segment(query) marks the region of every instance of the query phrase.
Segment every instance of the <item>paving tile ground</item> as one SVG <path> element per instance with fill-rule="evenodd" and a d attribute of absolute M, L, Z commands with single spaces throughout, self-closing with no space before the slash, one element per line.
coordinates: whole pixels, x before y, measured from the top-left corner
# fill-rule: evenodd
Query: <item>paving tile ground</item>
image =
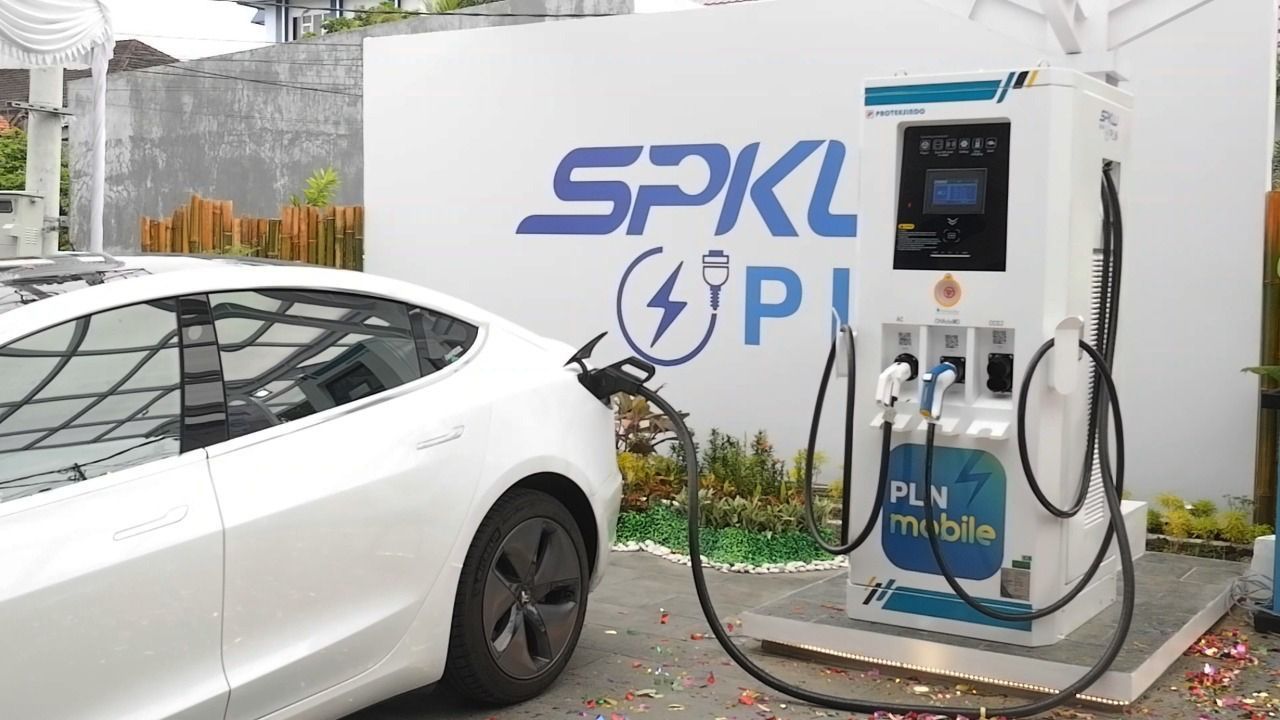
<path fill-rule="evenodd" d="M 695 641 L 694 634 L 709 632 L 692 587 L 690 569 L 641 553 L 615 553 L 606 579 L 590 599 L 587 620 L 579 646 L 562 678 L 542 697 L 519 706 L 499 709 L 472 707 L 444 688 L 407 693 L 351 716 L 347 720 L 523 720 L 575 718 L 625 720 L 795 720 L 811 718 L 863 718 L 867 715 L 836 712 L 794 702 L 768 689 L 731 663 L 713 638 Z M 1235 698 L 1249 698 L 1259 709 L 1269 702 L 1270 693 L 1280 697 L 1280 637 L 1255 636 L 1244 617 L 1233 613 L 1218 624 L 1215 631 L 1238 628 L 1250 636 L 1251 654 L 1259 662 L 1243 668 L 1229 688 L 1221 693 L 1228 707 L 1204 707 L 1193 702 L 1186 676 L 1204 667 L 1206 658 L 1183 657 L 1134 705 L 1120 713 L 1088 707 L 1061 709 L 1037 717 L 1056 720 L 1118 720 L 1137 717 L 1158 720 L 1187 720 L 1280 717 L 1280 709 L 1255 716 L 1235 705 Z M 837 668 L 760 653 L 756 642 L 744 640 L 741 647 L 771 672 L 812 690 L 884 702 L 996 707 L 1026 701 L 1026 697 L 992 693 L 942 680 Z M 710 590 L 725 621 L 740 613 L 826 577 L 833 573 L 758 576 L 709 572 Z M 744 692 L 761 694 L 751 706 L 742 702 Z M 586 701 L 606 700 L 594 709 Z M 1209 661 L 1213 666 L 1235 667 L 1227 663 Z"/>

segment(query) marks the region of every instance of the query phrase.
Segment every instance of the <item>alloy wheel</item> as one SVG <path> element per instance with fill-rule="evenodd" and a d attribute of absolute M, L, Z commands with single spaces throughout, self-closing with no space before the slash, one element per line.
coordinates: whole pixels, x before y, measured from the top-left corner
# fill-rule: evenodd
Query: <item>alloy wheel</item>
<path fill-rule="evenodd" d="M 511 677 L 524 680 L 536 677 L 555 662 L 565 650 L 575 630 L 582 589 L 582 579 L 577 553 L 568 532 L 559 524 L 547 518 L 533 518 L 519 524 L 504 539 L 490 567 L 485 581 L 483 619 L 491 653 L 499 667 Z"/>

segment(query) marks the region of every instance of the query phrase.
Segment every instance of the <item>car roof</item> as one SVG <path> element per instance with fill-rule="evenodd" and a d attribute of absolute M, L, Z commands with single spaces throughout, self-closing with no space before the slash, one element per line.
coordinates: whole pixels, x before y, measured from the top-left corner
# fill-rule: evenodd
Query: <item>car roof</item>
<path fill-rule="evenodd" d="M 140 285 L 148 288 L 145 292 L 181 294 L 185 292 L 218 292 L 261 287 L 291 287 L 359 292 L 401 301 L 426 303 L 429 307 L 477 323 L 486 323 L 496 319 L 489 313 L 464 301 L 415 284 L 362 272 L 300 262 L 252 257 L 182 254 L 111 255 L 88 253 L 67 253 L 47 258 L 27 258 L 0 260 L 0 318 L 9 311 L 44 300 L 76 294 L 78 301 L 92 305 L 103 295 L 100 286 L 127 280 L 137 280 L 126 290 L 117 284 L 113 295 L 133 296 Z"/>
<path fill-rule="evenodd" d="M 361 293 L 424 307 L 488 329 L 500 328 L 546 350 L 564 351 L 565 343 L 548 338 L 462 299 L 414 283 L 364 272 L 296 262 L 241 256 L 167 254 L 113 255 L 86 253 L 67 253 L 49 258 L 0 259 L 0 336 L 20 337 L 48 325 L 51 318 L 69 318 L 152 298 L 186 294 L 288 287 Z"/>
<path fill-rule="evenodd" d="M 286 261 L 235 256 L 167 255 L 114 256 L 98 253 L 71 252 L 50 257 L 26 257 L 0 260 L 0 313 L 52 297 L 115 281 L 160 273 L 220 266 L 289 265 Z"/>

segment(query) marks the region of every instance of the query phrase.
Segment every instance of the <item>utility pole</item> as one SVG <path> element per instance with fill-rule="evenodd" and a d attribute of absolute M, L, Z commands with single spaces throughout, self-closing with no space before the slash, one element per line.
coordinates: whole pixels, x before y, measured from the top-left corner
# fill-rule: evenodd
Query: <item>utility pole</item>
<path fill-rule="evenodd" d="M 63 89 L 63 67 L 31 68 L 29 75 L 29 103 L 24 108 L 28 110 L 26 170 L 25 181 L 26 191 L 41 195 L 43 199 L 42 256 L 56 255 L 59 249 L 61 160 L 62 144 Z"/>

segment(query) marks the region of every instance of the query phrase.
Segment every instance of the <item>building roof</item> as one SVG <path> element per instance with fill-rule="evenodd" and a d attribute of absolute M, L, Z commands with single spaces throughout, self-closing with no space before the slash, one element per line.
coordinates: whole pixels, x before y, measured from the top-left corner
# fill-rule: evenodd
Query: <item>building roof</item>
<path fill-rule="evenodd" d="M 128 39 L 116 41 L 113 56 L 109 64 L 108 72 L 112 73 L 138 69 L 177 62 L 177 59 L 139 40 Z M 9 113 L 12 109 L 6 106 L 9 101 L 26 101 L 29 96 L 29 71 L 25 69 L 0 69 L 0 113 Z M 66 94 L 66 83 L 72 80 L 88 77 L 91 73 L 87 68 L 83 70 L 68 70 L 64 72 L 64 98 Z"/>

